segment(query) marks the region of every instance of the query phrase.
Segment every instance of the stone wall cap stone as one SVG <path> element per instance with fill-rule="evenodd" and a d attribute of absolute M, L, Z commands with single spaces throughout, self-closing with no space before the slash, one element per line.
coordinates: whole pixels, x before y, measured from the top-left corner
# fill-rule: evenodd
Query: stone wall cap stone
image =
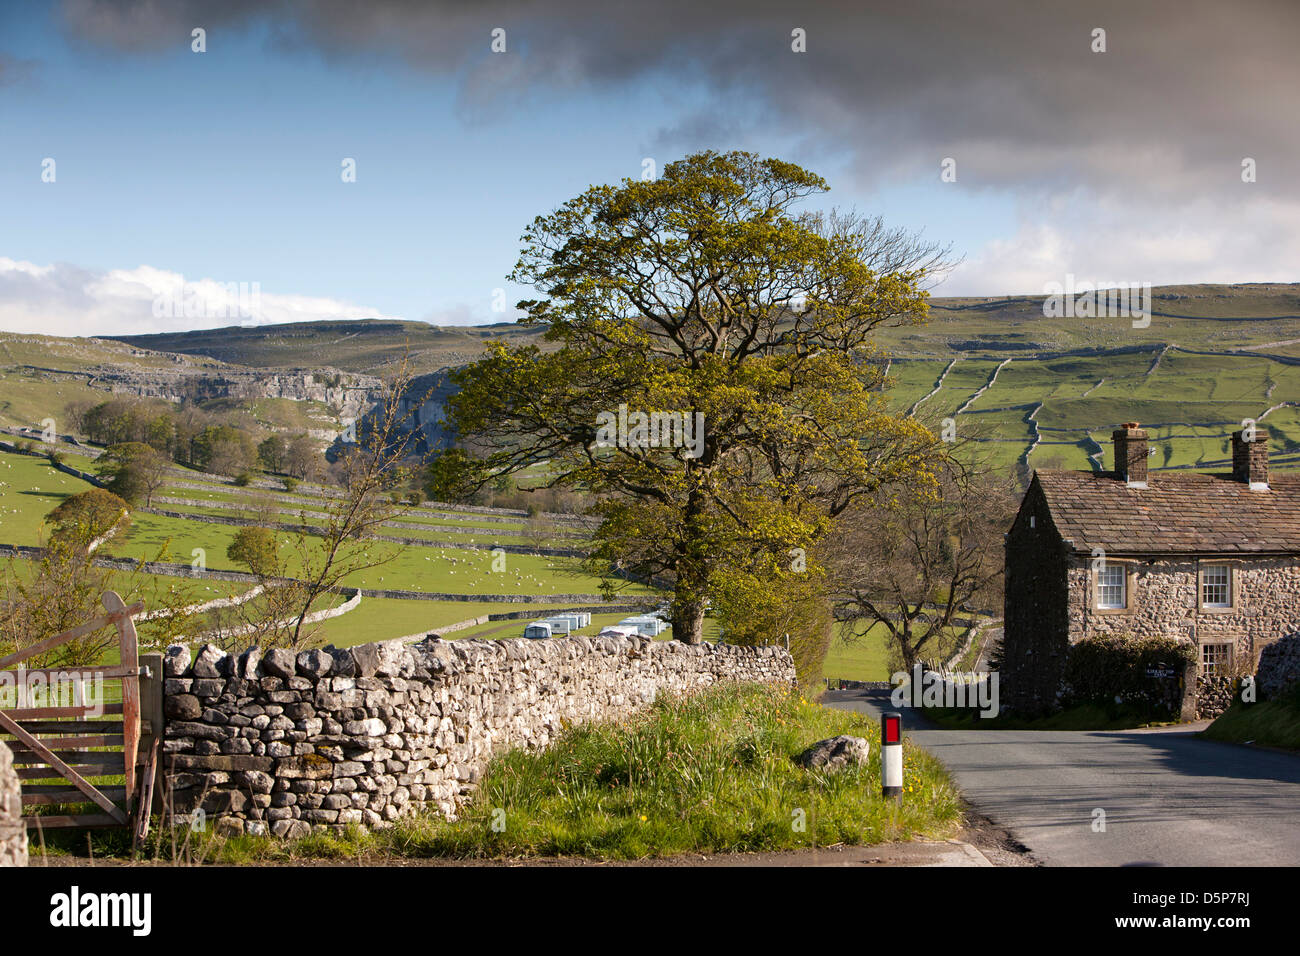
<path fill-rule="evenodd" d="M 263 657 L 263 651 L 258 647 L 250 647 L 240 655 L 237 661 L 235 676 L 244 680 L 257 680 L 260 676 L 259 670 Z"/>
<path fill-rule="evenodd" d="M 166 649 L 164 660 L 164 673 L 166 677 L 178 678 L 186 676 L 191 664 L 191 652 L 189 646 L 182 644 L 173 644 Z"/>
<path fill-rule="evenodd" d="M 296 660 L 296 664 L 298 675 L 311 679 L 318 680 L 327 676 L 333 665 L 333 656 L 322 649 L 311 649 L 298 653 Z"/>
<path fill-rule="evenodd" d="M 296 657 L 291 650 L 280 648 L 275 648 L 266 652 L 262 660 L 262 668 L 263 672 L 275 678 L 286 681 L 296 676 Z"/>
<path fill-rule="evenodd" d="M 231 676 L 233 670 L 230 665 L 234 662 L 226 661 L 229 657 L 228 653 L 213 643 L 206 643 L 200 650 L 192 665 L 192 670 L 195 677 L 202 678 L 214 678 Z"/>
<path fill-rule="evenodd" d="M 352 648 L 352 655 L 359 677 L 391 676 L 396 677 L 410 674 L 414 665 L 414 658 L 410 647 L 398 639 L 381 642 L 359 645 Z"/>

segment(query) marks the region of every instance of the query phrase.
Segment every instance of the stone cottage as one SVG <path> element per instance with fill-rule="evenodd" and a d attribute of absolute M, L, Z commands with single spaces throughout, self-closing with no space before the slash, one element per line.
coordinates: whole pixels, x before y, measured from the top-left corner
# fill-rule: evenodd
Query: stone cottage
<path fill-rule="evenodd" d="M 1005 622 L 1001 693 L 1007 706 L 1027 712 L 1054 706 L 1068 647 L 1083 638 L 1110 633 L 1169 636 L 1196 645 L 1203 679 L 1236 671 L 1252 672 L 1262 649 L 1273 640 L 1300 631 L 1300 477 L 1270 476 L 1266 431 L 1234 432 L 1231 473 L 1148 472 L 1148 433 L 1134 421 L 1113 432 L 1114 471 L 1036 471 L 1005 541 Z"/>

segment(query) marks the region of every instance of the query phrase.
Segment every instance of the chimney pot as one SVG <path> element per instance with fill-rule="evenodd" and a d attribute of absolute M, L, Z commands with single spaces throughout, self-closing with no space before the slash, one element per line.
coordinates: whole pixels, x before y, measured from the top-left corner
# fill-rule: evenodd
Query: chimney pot
<path fill-rule="evenodd" d="M 1113 431 L 1112 436 L 1114 448 L 1114 470 L 1117 478 L 1125 481 L 1129 487 L 1146 488 L 1148 475 L 1148 433 L 1136 422 L 1125 422 L 1121 428 Z"/>
<path fill-rule="evenodd" d="M 1266 429 L 1256 427 L 1251 430 L 1253 434 L 1251 440 L 1247 440 L 1243 429 L 1232 433 L 1232 460 L 1234 480 L 1244 482 L 1253 490 L 1268 490 L 1269 472 L 1268 433 Z"/>

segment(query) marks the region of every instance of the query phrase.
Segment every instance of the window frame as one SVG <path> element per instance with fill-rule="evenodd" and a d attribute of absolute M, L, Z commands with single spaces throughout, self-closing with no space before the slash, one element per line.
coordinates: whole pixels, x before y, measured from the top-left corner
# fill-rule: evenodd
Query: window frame
<path fill-rule="evenodd" d="M 1100 569 L 1089 566 L 1089 607 L 1093 613 L 1108 615 L 1132 613 L 1135 609 L 1135 579 L 1133 560 L 1105 557 L 1105 566 L 1107 570 L 1118 568 L 1123 570 L 1124 606 L 1104 607 L 1100 604 L 1102 586 Z"/>
<path fill-rule="evenodd" d="M 1198 562 L 1196 587 L 1197 607 L 1200 612 L 1212 614 L 1233 612 L 1239 608 L 1239 577 L 1235 563 L 1228 561 L 1208 561 Z M 1206 603 L 1205 590 L 1207 585 L 1206 572 L 1212 568 L 1224 568 L 1227 573 L 1226 591 L 1227 595 L 1227 603 L 1223 604 Z"/>
<path fill-rule="evenodd" d="M 1198 666 L 1198 676 L 1210 677 L 1223 676 L 1231 673 L 1236 653 L 1236 645 L 1234 640 L 1206 640 L 1199 643 Z M 1210 662 L 1214 669 L 1207 671 L 1206 651 L 1210 648 L 1227 649 L 1223 659 Z"/>

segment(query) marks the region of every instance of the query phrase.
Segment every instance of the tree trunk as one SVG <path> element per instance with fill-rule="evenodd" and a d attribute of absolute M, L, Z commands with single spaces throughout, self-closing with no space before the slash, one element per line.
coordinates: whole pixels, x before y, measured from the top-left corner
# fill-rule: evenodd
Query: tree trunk
<path fill-rule="evenodd" d="M 703 628 L 705 604 L 702 600 L 679 600 L 673 603 L 671 620 L 674 639 L 690 644 L 700 644 L 703 640 Z"/>
<path fill-rule="evenodd" d="M 901 652 L 904 660 L 905 669 L 909 676 L 912 674 L 919 658 L 918 649 L 912 645 L 910 623 L 905 617 L 902 632 L 898 637 Z"/>

